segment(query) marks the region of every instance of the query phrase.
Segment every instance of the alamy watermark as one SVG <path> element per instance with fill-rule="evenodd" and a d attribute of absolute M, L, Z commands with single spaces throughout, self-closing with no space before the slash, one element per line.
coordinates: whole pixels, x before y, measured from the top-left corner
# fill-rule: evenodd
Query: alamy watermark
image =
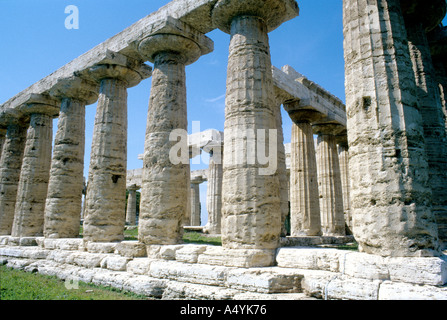
<path fill-rule="evenodd" d="M 226 158 L 222 159 L 222 144 L 216 143 L 203 146 L 196 143 L 189 143 L 187 130 L 182 129 L 175 129 L 170 133 L 169 140 L 176 143 L 170 148 L 169 157 L 172 164 L 190 164 L 190 155 L 194 164 L 199 164 L 202 156 L 201 149 L 206 153 L 212 153 L 214 162 L 221 165 L 224 160 L 226 165 L 245 165 L 258 167 L 258 171 L 259 175 L 272 175 L 276 173 L 277 169 L 278 137 L 276 129 L 256 129 L 232 130 L 225 139 L 226 149 L 232 151 L 224 153 Z M 200 122 L 193 122 L 193 133 L 200 133 Z"/>
<path fill-rule="evenodd" d="M 69 30 L 74 29 L 79 29 L 79 10 L 77 6 L 73 5 L 67 5 L 65 9 L 65 14 L 69 14 L 68 15 L 65 19 L 65 28 Z"/>

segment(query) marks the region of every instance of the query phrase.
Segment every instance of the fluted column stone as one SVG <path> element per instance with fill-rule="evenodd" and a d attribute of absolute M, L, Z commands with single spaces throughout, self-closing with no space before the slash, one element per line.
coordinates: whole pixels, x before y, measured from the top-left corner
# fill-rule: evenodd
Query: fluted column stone
<path fill-rule="evenodd" d="M 266 166 L 260 163 L 259 157 L 253 154 L 253 143 L 261 141 L 258 133 L 263 132 L 266 138 L 262 143 L 269 144 L 271 130 L 276 133 L 278 123 L 276 118 L 274 89 L 271 68 L 271 62 L 268 33 L 278 27 L 285 21 L 298 15 L 298 7 L 295 1 L 272 0 L 268 1 L 247 1 L 219 0 L 212 10 L 213 23 L 221 30 L 231 35 L 228 63 L 224 141 L 224 156 L 222 197 L 222 239 L 223 247 L 229 249 L 275 249 L 278 245 L 281 232 L 281 217 L 279 177 L 276 173 L 277 166 L 273 173 L 263 172 Z M 277 150 L 277 134 L 273 145 Z M 269 148 L 264 146 L 268 153 Z"/>
<path fill-rule="evenodd" d="M 14 218 L 11 235 L 15 237 L 25 237 L 42 236 L 44 227 L 44 211 L 49 179 L 49 174 L 51 162 L 53 117 L 57 116 L 59 109 L 59 102 L 48 99 L 46 97 L 41 100 L 40 98 L 22 107 L 24 114 L 29 115 L 30 120 L 28 128 L 17 193 Z"/>
<path fill-rule="evenodd" d="M 201 51 L 198 45 L 193 41 L 183 36 L 171 34 L 158 34 L 144 39 L 139 46 L 140 52 L 150 61 L 154 63 L 154 67 L 148 112 L 144 152 L 139 229 L 138 239 L 147 245 L 164 244 L 176 244 L 182 241 L 184 218 L 188 210 L 189 194 L 189 150 L 187 144 L 187 119 L 185 66 L 194 62 L 200 57 Z M 170 150 L 179 143 L 183 145 L 182 149 L 187 153 L 178 161 L 172 162 L 170 158 Z M 171 141 L 170 137 L 172 130 L 179 130 L 182 141 Z"/>
<path fill-rule="evenodd" d="M 340 171 L 342 187 L 343 202 L 343 206 L 345 223 L 347 228 L 346 230 L 347 234 L 352 234 L 352 219 L 350 209 L 350 191 L 349 168 L 349 150 L 346 131 L 345 131 L 336 137 L 338 146 L 338 155 L 340 167 Z"/>
<path fill-rule="evenodd" d="M 7 129 L 0 159 L 0 235 L 10 235 L 12 231 L 12 227 L 14 219 L 15 208 L 16 200 L 24 149 L 26 140 L 27 126 L 18 119 L 13 117 L 6 125 Z"/>
<path fill-rule="evenodd" d="M 318 135 L 317 146 L 317 165 L 320 199 L 321 221 L 321 227 L 323 235 L 328 236 L 342 236 L 346 235 L 343 207 L 342 188 L 336 136 L 342 129 L 341 125 L 325 124 L 313 124 L 313 130 Z"/>
<path fill-rule="evenodd" d="M 127 156 L 127 89 L 138 84 L 143 78 L 138 69 L 117 65 L 107 64 L 94 66 L 89 71 L 89 76 L 100 82 L 100 88 L 94 127 L 90 161 L 84 221 L 84 232 L 83 237 L 85 241 L 106 242 L 124 240 L 125 211 Z"/>
<path fill-rule="evenodd" d="M 351 206 L 353 221 L 353 232 L 360 251 L 385 256 L 412 256 L 439 255 L 439 248 L 435 218 L 431 208 L 431 192 L 428 182 L 428 165 L 426 156 L 422 122 L 417 100 L 415 80 L 409 51 L 407 35 L 400 5 L 402 1 L 396 0 L 344 0 L 343 5 L 347 122 L 349 149 L 349 168 L 351 183 Z"/>
<path fill-rule="evenodd" d="M 85 135 L 85 106 L 94 103 L 98 97 L 98 84 L 81 79 L 77 76 L 69 79 L 63 79 L 51 90 L 51 95 L 61 100 L 57 132 L 54 140 L 54 144 L 45 210 L 44 236 L 48 238 L 76 238 L 79 234 L 81 214 L 83 209 L 82 202 L 82 197 L 84 186 L 84 179 L 83 175 L 84 169 Z"/>
<path fill-rule="evenodd" d="M 317 236 L 322 234 L 321 226 L 320 207 L 319 201 L 320 201 L 318 182 L 316 153 L 312 126 L 312 122 L 321 119 L 322 115 L 317 112 L 309 110 L 298 110 L 294 111 L 290 111 L 289 114 L 293 122 L 292 126 L 291 149 L 290 176 L 291 236 Z M 293 110 L 294 108 L 289 105 L 286 109 Z M 294 102 L 294 104 L 299 104 L 299 102 Z"/>
<path fill-rule="evenodd" d="M 193 226 L 200 226 L 201 224 L 201 219 L 200 215 L 201 215 L 200 193 L 200 182 L 192 180 L 190 186 L 190 192 L 191 210 L 191 214 L 190 225 Z"/>
<path fill-rule="evenodd" d="M 223 147 L 219 146 L 210 151 L 210 156 L 207 179 L 207 197 L 206 202 L 208 214 L 208 221 L 203 231 L 210 234 L 221 234 L 222 204 L 222 197 L 223 153 Z"/>
<path fill-rule="evenodd" d="M 137 201 L 136 192 L 139 188 L 135 186 L 132 186 L 128 188 L 127 208 L 126 213 L 126 224 L 131 225 L 136 225 Z"/>

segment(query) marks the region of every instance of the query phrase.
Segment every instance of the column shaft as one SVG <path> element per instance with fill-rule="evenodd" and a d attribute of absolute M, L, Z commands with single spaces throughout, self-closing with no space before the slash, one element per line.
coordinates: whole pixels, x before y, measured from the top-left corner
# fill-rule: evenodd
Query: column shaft
<path fill-rule="evenodd" d="M 201 219 L 200 215 L 201 215 L 200 193 L 200 184 L 196 183 L 191 183 L 190 186 L 191 186 L 190 191 L 191 191 L 190 195 L 191 207 L 191 214 L 190 225 L 193 226 L 200 226 L 201 224 Z"/>
<path fill-rule="evenodd" d="M 125 239 L 123 233 L 125 222 L 125 205 L 127 158 L 127 83 L 121 80 L 113 78 L 106 78 L 101 81 L 94 128 L 88 182 L 88 188 L 86 196 L 86 206 L 84 220 L 84 239 L 92 241 L 117 241 Z"/>
<path fill-rule="evenodd" d="M 345 227 L 343 207 L 342 188 L 338 152 L 335 135 L 327 133 L 318 133 L 317 156 L 317 162 L 320 198 L 321 220 L 321 226 L 323 235 L 332 236 L 345 236 Z"/>
<path fill-rule="evenodd" d="M 348 138 L 350 155 L 349 168 L 351 180 L 351 207 L 353 219 L 353 232 L 361 251 L 386 256 L 408 256 L 438 254 L 437 230 L 430 203 L 431 194 L 428 182 L 428 167 L 426 157 L 421 117 L 417 105 L 415 80 L 408 48 L 407 36 L 399 0 L 344 0 L 344 36 Z"/>
<path fill-rule="evenodd" d="M 347 143 L 338 143 L 338 154 L 340 166 L 340 171 L 342 188 L 343 202 L 344 218 L 347 229 L 347 233 L 352 234 L 352 219 L 350 211 L 350 191 L 349 168 L 349 154 L 348 147 Z"/>
<path fill-rule="evenodd" d="M 58 127 L 54 142 L 54 147 L 45 210 L 45 221 L 44 236 L 50 238 L 73 238 L 79 235 L 81 213 L 82 207 L 82 193 L 84 185 L 83 177 L 84 163 L 85 131 L 85 103 L 75 99 L 66 98 L 62 100 L 58 123 Z"/>
<path fill-rule="evenodd" d="M 4 143 L 0 160 L 0 235 L 9 235 L 11 234 L 14 218 L 15 206 L 22 162 L 25 143 L 26 141 L 27 127 L 16 123 L 8 125 Z"/>
<path fill-rule="evenodd" d="M 291 232 L 291 236 L 314 236 L 321 235 L 321 226 L 318 181 L 316 155 L 312 127 L 311 123 L 307 121 L 301 121 L 292 124 L 291 157 L 290 172 Z"/>
<path fill-rule="evenodd" d="M 181 241 L 183 233 L 183 218 L 187 210 L 188 192 L 189 186 L 188 181 L 189 173 L 189 155 L 186 163 L 173 164 L 170 159 L 170 150 L 178 141 L 170 141 L 170 134 L 175 129 L 184 130 L 186 138 L 187 122 L 185 72 L 185 65 L 181 56 L 174 53 L 163 52 L 156 55 L 154 65 L 146 131 L 141 197 L 141 204 L 139 224 L 139 240 L 147 244 L 175 244 Z M 187 145 L 185 146 L 188 153 Z"/>
<path fill-rule="evenodd" d="M 222 215 L 222 236 L 223 246 L 227 248 L 272 249 L 278 246 L 281 229 L 281 213 L 278 174 L 262 174 L 260 169 L 265 167 L 259 163 L 258 157 L 253 152 L 253 144 L 259 142 L 260 137 L 256 136 L 260 129 L 268 137 L 271 129 L 277 130 L 277 120 L 275 116 L 273 84 L 267 27 L 262 19 L 254 16 L 239 16 L 232 19 L 227 79 L 226 108 L 224 143 L 224 151 Z M 278 147 L 276 138 L 273 146 Z M 278 154 L 274 154 L 275 162 Z"/>
<path fill-rule="evenodd" d="M 12 236 L 18 237 L 39 236 L 43 236 L 44 220 L 44 211 L 47 192 L 51 160 L 52 140 L 52 119 L 48 114 L 32 113 L 30 119 L 30 124 L 28 129 L 22 164 L 15 208 L 14 220 L 12 230 Z"/>
<path fill-rule="evenodd" d="M 127 206 L 126 217 L 126 223 L 129 225 L 136 225 L 137 200 L 136 195 L 136 190 L 134 189 L 129 189 L 128 192 Z"/>
<path fill-rule="evenodd" d="M 221 234 L 222 190 L 223 162 L 222 153 L 222 149 L 223 148 L 219 147 L 214 149 L 210 156 L 208 172 L 207 191 L 207 200 L 206 202 L 208 214 L 208 221 L 206 226 L 204 229 L 207 233 L 214 234 Z"/>

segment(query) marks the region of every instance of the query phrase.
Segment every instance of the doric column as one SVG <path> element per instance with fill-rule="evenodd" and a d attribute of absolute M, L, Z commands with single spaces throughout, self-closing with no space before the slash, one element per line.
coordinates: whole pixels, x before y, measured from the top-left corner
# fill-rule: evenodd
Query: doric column
<path fill-rule="evenodd" d="M 346 234 L 343 208 L 342 188 L 336 136 L 342 129 L 341 125 L 327 124 L 313 124 L 313 130 L 318 135 L 317 150 L 317 165 L 320 199 L 321 221 L 322 234 L 326 236 L 343 236 Z"/>
<path fill-rule="evenodd" d="M 431 192 L 428 183 L 428 166 L 426 157 L 421 116 L 417 106 L 416 87 L 408 45 L 408 40 L 399 0 L 343 0 L 347 120 L 349 151 L 349 170 L 351 182 L 351 208 L 353 220 L 353 233 L 359 244 L 360 251 L 387 256 L 414 256 L 439 254 L 435 220 L 430 205 Z"/>
<path fill-rule="evenodd" d="M 318 184 L 317 165 L 314 138 L 312 127 L 312 122 L 321 119 L 322 115 L 316 111 L 308 110 L 298 110 L 290 104 L 299 105 L 299 102 L 293 102 L 286 105 L 286 107 L 293 122 L 292 126 L 291 149 L 290 174 L 290 190 L 291 224 L 291 236 L 316 236 L 321 235 L 320 200 Z"/>
<path fill-rule="evenodd" d="M 150 61 L 154 63 L 154 68 L 147 120 L 143 165 L 140 215 L 139 222 L 139 240 L 146 244 L 175 244 L 182 241 L 184 217 L 188 209 L 190 181 L 189 150 L 187 143 L 187 110 L 186 99 L 185 66 L 194 62 L 202 55 L 201 47 L 194 41 L 184 36 L 164 33 L 151 36 L 143 40 L 139 46 L 140 53 Z M 182 144 L 180 149 L 173 148 L 178 144 Z M 171 149 L 181 153 L 171 154 Z M 170 138 L 172 132 L 174 137 Z"/>
<path fill-rule="evenodd" d="M 131 67 L 111 64 L 97 65 L 89 70 L 89 76 L 100 82 L 100 88 L 94 127 L 89 170 L 84 221 L 84 240 L 100 242 L 119 241 L 124 239 L 126 183 L 127 161 L 127 89 L 136 85 L 145 78 L 139 70 L 145 66 L 137 63 Z"/>
<path fill-rule="evenodd" d="M 29 103 L 23 106 L 23 113 L 30 116 L 30 122 L 27 134 L 17 194 L 13 226 L 11 235 L 17 237 L 42 236 L 44 227 L 44 211 L 48 185 L 51 161 L 53 117 L 57 116 L 59 109 L 59 102 L 45 97 L 33 97 Z"/>
<path fill-rule="evenodd" d="M 208 221 L 205 227 L 204 226 L 204 231 L 210 234 L 221 234 L 221 226 L 222 194 L 222 177 L 223 173 L 222 169 L 223 165 L 223 147 L 219 146 L 210 151 L 210 155 L 207 179 L 207 198 L 206 202 L 208 214 Z"/>
<path fill-rule="evenodd" d="M 278 245 L 281 232 L 281 218 L 279 177 L 276 173 L 277 165 L 277 153 L 266 165 L 260 161 L 259 151 L 263 148 L 269 151 L 270 144 L 277 150 L 277 122 L 275 110 L 275 101 L 268 33 L 286 21 L 298 14 L 298 7 L 295 1 L 272 0 L 268 1 L 251 1 L 219 0 L 212 11 L 212 18 L 215 25 L 224 32 L 231 34 L 228 62 L 224 146 L 222 217 L 222 240 L 224 248 L 267 249 L 275 249 Z M 274 143 L 269 143 L 273 131 Z M 265 134 L 265 139 L 261 139 L 261 134 Z"/>
<path fill-rule="evenodd" d="M 27 127 L 19 119 L 15 118 L 10 118 L 6 124 L 7 130 L 0 160 L 0 235 L 9 235 L 11 234 L 14 217 L 16 199 L 17 195 L 17 190 L 19 181 L 27 130 Z"/>
<path fill-rule="evenodd" d="M 0 127 L 0 155 L 1 157 L 3 147 L 5 140 L 7 129 L 7 127 Z"/>
<path fill-rule="evenodd" d="M 50 94 L 61 100 L 57 131 L 55 137 L 45 209 L 45 215 L 44 236 L 50 238 L 73 238 L 79 235 L 82 206 L 82 194 L 84 186 L 84 179 L 83 175 L 84 165 L 85 137 L 85 106 L 94 103 L 98 96 L 98 87 L 96 83 L 83 80 L 77 77 L 63 79 L 54 86 Z"/>
<path fill-rule="evenodd" d="M 126 214 L 126 223 L 129 225 L 136 225 L 137 200 L 136 196 L 136 192 L 138 189 L 138 187 L 134 185 L 130 187 L 129 186 L 128 191 L 127 207 Z"/>
<path fill-rule="evenodd" d="M 340 167 L 341 182 L 342 186 L 343 203 L 344 217 L 347 230 L 346 230 L 348 234 L 352 234 L 352 219 L 350 211 L 350 191 L 349 168 L 349 151 L 346 130 L 336 137 L 338 145 L 338 155 Z"/>
<path fill-rule="evenodd" d="M 445 0 L 434 0 L 424 1 L 414 1 L 413 7 L 403 2 L 402 6 L 408 37 L 410 53 L 417 87 L 416 95 L 418 99 L 424 132 L 425 146 L 429 168 L 429 180 L 432 193 L 432 210 L 435 215 L 437 222 L 447 219 L 447 194 L 446 190 L 447 182 L 447 140 L 444 115 L 436 73 L 434 68 L 426 32 L 438 26 L 439 22 L 444 18 L 447 6 Z M 443 241 L 447 240 L 447 235 L 442 235 Z"/>
<path fill-rule="evenodd" d="M 200 226 L 201 224 L 201 214 L 200 193 L 200 185 L 201 181 L 199 181 L 191 180 L 190 189 L 191 212 L 190 226 Z"/>

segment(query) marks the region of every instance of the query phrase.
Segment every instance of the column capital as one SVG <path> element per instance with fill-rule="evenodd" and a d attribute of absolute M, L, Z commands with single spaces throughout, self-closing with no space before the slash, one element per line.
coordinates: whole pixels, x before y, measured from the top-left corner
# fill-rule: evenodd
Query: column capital
<path fill-rule="evenodd" d="M 127 190 L 132 191 L 136 191 L 141 188 L 135 184 L 132 185 L 128 186 L 126 186 L 126 188 Z"/>
<path fill-rule="evenodd" d="M 25 102 L 19 107 L 19 111 L 23 114 L 23 116 L 27 118 L 32 114 L 43 114 L 47 115 L 51 117 L 57 117 L 59 113 L 60 105 L 60 101 L 48 95 L 36 94 L 30 94 L 27 98 Z"/>
<path fill-rule="evenodd" d="M 312 125 L 313 130 L 315 134 L 324 135 L 332 135 L 337 136 L 341 134 L 342 132 L 346 130 L 347 129 L 343 126 L 339 124 L 333 123 L 318 123 Z"/>
<path fill-rule="evenodd" d="M 201 50 L 198 44 L 192 40 L 183 36 L 175 34 L 155 34 L 142 40 L 139 45 L 139 52 L 148 60 L 153 63 L 155 62 L 155 58 L 159 53 L 166 52 L 174 53 L 178 55 L 181 62 L 187 65 L 191 64 L 198 60 L 202 54 Z"/>
<path fill-rule="evenodd" d="M 297 2 L 293 0 L 246 0 L 242 1 L 238 0 L 219 0 L 212 10 L 212 21 L 215 26 L 224 32 L 231 33 L 231 23 L 234 18 L 240 16 L 255 16 L 263 19 L 267 27 L 267 31 L 270 32 L 279 27 L 283 23 L 299 15 L 299 8 Z"/>
<path fill-rule="evenodd" d="M 69 98 L 79 100 L 85 102 L 87 105 L 95 103 L 98 98 L 99 86 L 95 82 L 84 79 L 78 76 L 73 76 L 68 78 L 59 79 L 49 92 L 51 96 L 58 99 Z"/>
<path fill-rule="evenodd" d="M 407 23 L 414 24 L 421 23 L 426 32 L 430 31 L 440 24 L 447 12 L 447 5 L 445 0 L 408 0 L 406 1 L 401 1 L 401 7 L 404 18 Z"/>
<path fill-rule="evenodd" d="M 315 110 L 307 109 L 297 109 L 291 108 L 286 104 L 284 104 L 285 108 L 289 115 L 292 121 L 297 124 L 298 123 L 314 123 L 322 120 L 327 117 L 323 114 Z"/>
<path fill-rule="evenodd" d="M 152 71 L 151 67 L 143 63 L 137 68 L 132 68 L 115 64 L 104 64 L 96 65 L 87 69 L 85 73 L 89 78 L 97 82 L 100 82 L 105 79 L 116 79 L 125 82 L 127 88 L 133 87 L 139 84 L 143 80 L 150 77 Z"/>

